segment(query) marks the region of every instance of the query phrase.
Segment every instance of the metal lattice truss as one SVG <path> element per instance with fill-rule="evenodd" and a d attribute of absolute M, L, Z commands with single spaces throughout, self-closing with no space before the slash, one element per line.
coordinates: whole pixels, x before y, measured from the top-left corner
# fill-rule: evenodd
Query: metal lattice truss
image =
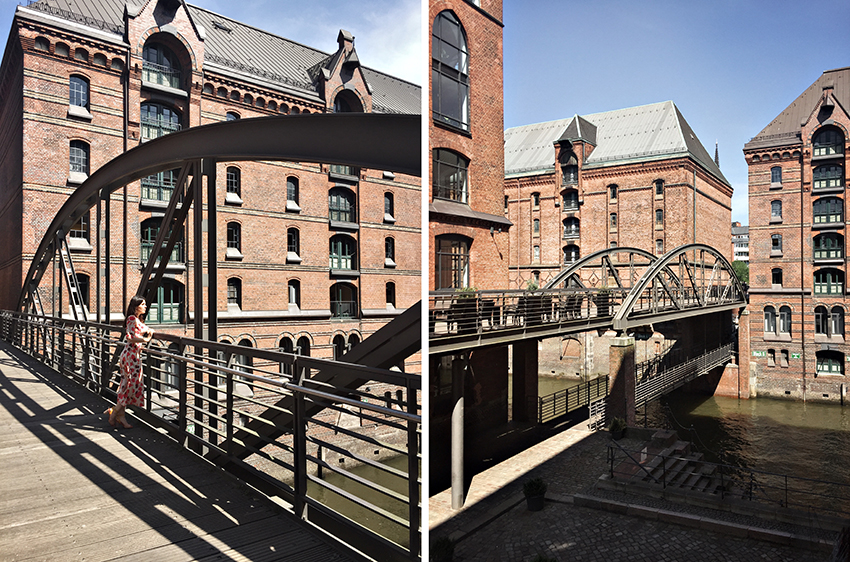
<path fill-rule="evenodd" d="M 179 182 L 172 197 L 137 293 L 145 295 L 157 286 L 166 268 L 168 257 L 179 238 L 180 226 L 187 220 L 190 207 L 201 206 L 201 177 L 206 176 L 215 189 L 215 163 L 220 162 L 253 161 L 288 161 L 347 165 L 403 173 L 417 176 L 421 175 L 421 118 L 417 115 L 392 115 L 346 113 L 292 115 L 239 120 L 196 127 L 173 133 L 140 145 L 112 160 L 92 174 L 69 198 L 55 216 L 34 255 L 19 296 L 19 310 L 40 310 L 38 288 L 45 273 L 51 265 L 61 243 L 76 221 L 102 200 L 108 200 L 112 193 L 133 182 L 163 171 L 179 169 Z M 201 239 L 201 213 L 195 213 L 196 242 Z M 75 303 L 72 282 L 69 286 L 70 302 Z M 201 255 L 203 247 L 197 246 L 194 255 Z M 205 200 L 203 206 L 214 210 Z M 157 271 L 152 270 L 159 259 Z"/>

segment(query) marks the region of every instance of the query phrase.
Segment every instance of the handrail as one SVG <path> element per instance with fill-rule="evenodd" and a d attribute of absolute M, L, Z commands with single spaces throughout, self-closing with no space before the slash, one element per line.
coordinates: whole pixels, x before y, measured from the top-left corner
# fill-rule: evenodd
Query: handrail
<path fill-rule="evenodd" d="M 612 440 L 608 446 L 609 450 L 612 450 L 612 445 L 615 445 L 630 459 L 640 468 L 651 478 L 657 483 L 662 483 L 655 477 L 638 461 L 624 448 L 616 440 Z M 614 456 L 612 453 L 610 456 L 611 461 L 610 474 L 613 479 L 614 473 Z"/>

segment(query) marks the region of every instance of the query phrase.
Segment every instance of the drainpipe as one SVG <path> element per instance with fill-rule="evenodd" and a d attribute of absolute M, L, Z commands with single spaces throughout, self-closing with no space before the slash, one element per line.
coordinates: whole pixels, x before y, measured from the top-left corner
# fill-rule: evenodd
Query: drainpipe
<path fill-rule="evenodd" d="M 122 310 L 128 301 L 127 296 L 127 286 L 128 264 L 127 254 L 128 248 L 128 192 L 126 183 L 123 188 L 123 208 L 122 245 L 123 259 L 122 294 Z M 129 114 L 129 83 L 131 68 L 131 48 L 128 43 L 125 68 L 125 78 L 123 87 L 124 107 L 124 119 L 123 152 L 128 152 Z"/>
<path fill-rule="evenodd" d="M 803 176 L 803 150 L 801 150 L 800 163 L 800 197 L 801 201 L 800 210 L 800 270 L 801 292 L 800 296 L 801 300 L 801 319 L 805 319 L 805 300 L 804 285 L 805 258 L 803 250 L 805 248 L 804 239 L 805 234 L 804 227 L 803 213 L 805 198 L 803 185 L 804 181 Z M 803 401 L 805 402 L 807 397 L 806 380 L 806 371 L 805 334 L 803 327 L 805 323 L 801 322 L 801 345 L 802 367 L 802 387 Z"/>
<path fill-rule="evenodd" d="M 696 182 L 696 166 L 694 163 L 693 174 L 693 243 L 696 243 L 696 219 L 697 217 L 696 212 L 696 189 L 697 191 Z"/>

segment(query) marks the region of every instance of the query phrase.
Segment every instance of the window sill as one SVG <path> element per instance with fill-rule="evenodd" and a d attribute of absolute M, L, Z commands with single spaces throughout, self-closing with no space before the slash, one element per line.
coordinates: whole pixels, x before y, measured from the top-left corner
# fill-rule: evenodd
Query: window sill
<path fill-rule="evenodd" d="M 67 117 L 71 118 L 75 118 L 89 121 L 93 120 L 93 116 L 85 107 L 73 105 L 69 105 L 67 115 Z"/>
<path fill-rule="evenodd" d="M 290 200 L 287 200 L 285 210 L 287 212 L 293 212 L 298 213 L 301 211 L 301 207 L 294 201 Z"/>
<path fill-rule="evenodd" d="M 68 248 L 71 252 L 78 253 L 91 253 L 93 249 L 89 241 L 84 238 L 80 238 L 68 236 L 67 239 Z"/>
<path fill-rule="evenodd" d="M 840 265 L 845 263 L 844 258 L 814 258 L 813 263 L 817 265 Z"/>
<path fill-rule="evenodd" d="M 769 186 L 770 191 L 771 190 L 777 190 L 782 188 L 783 186 L 781 182 L 771 182 Z"/>
<path fill-rule="evenodd" d="M 168 207 L 171 201 L 166 201 L 155 199 L 141 198 L 139 202 L 139 206 L 140 210 L 152 210 L 164 212 Z M 176 209 L 180 209 L 182 207 L 182 203 L 177 203 Z"/>
<path fill-rule="evenodd" d="M 391 259 L 389 258 L 385 258 L 384 268 L 395 268 L 397 264 Z"/>
<path fill-rule="evenodd" d="M 840 193 L 844 192 L 845 188 L 842 186 L 838 186 L 834 187 L 830 187 L 812 188 L 812 194 Z"/>
<path fill-rule="evenodd" d="M 357 184 L 359 181 L 359 177 L 351 175 L 346 174 L 342 174 L 334 172 L 328 172 L 328 176 L 330 180 L 339 181 L 343 182 L 347 184 Z"/>
<path fill-rule="evenodd" d="M 226 192 L 225 203 L 227 205 L 241 206 L 243 204 L 243 200 L 239 196 L 238 194 L 230 192 Z"/>
<path fill-rule="evenodd" d="M 349 278 L 355 278 L 360 277 L 360 270 L 330 269 L 330 276 L 334 277 Z"/>
<path fill-rule="evenodd" d="M 783 221 L 784 220 L 780 217 L 771 217 L 769 221 L 769 224 L 781 224 Z"/>
<path fill-rule="evenodd" d="M 787 342 L 793 341 L 790 334 L 769 334 L 765 333 L 763 337 L 763 341 Z"/>
<path fill-rule="evenodd" d="M 226 250 L 225 260 L 237 260 L 241 261 L 244 257 L 242 253 L 237 249 L 228 247 Z"/>
<path fill-rule="evenodd" d="M 383 179 L 390 180 L 394 180 L 396 175 L 392 172 L 388 171 L 383 171 Z"/>
<path fill-rule="evenodd" d="M 352 222 L 344 221 L 340 221 L 329 219 L 329 225 L 330 229 L 334 230 L 355 231 L 359 231 L 359 224 Z"/>
<path fill-rule="evenodd" d="M 302 260 L 298 254 L 294 252 L 287 252 L 286 261 L 286 263 L 302 264 Z"/>
<path fill-rule="evenodd" d="M 815 343 L 838 344 L 844 344 L 844 337 L 839 335 L 840 336 L 830 336 L 822 334 L 815 334 L 814 339 Z"/>
<path fill-rule="evenodd" d="M 472 135 L 469 129 L 465 129 L 450 124 L 438 119 L 439 118 L 433 118 L 432 123 L 439 128 L 444 129 L 448 131 L 456 133 L 469 138 L 472 138 Z"/>
<path fill-rule="evenodd" d="M 843 159 L 845 155 L 844 153 L 837 153 L 835 154 L 811 156 L 811 162 L 816 162 L 832 160 L 837 159 Z"/>
<path fill-rule="evenodd" d="M 142 88 L 157 91 L 171 95 L 183 98 L 188 98 L 188 94 L 186 91 L 168 86 L 158 84 L 142 80 L 141 85 Z"/>
<path fill-rule="evenodd" d="M 771 250 L 770 255 L 770 257 L 781 257 L 783 256 L 783 252 L 780 250 Z"/>
<path fill-rule="evenodd" d="M 69 176 L 66 183 L 73 185 L 80 185 L 84 183 L 88 178 L 88 174 L 79 172 L 69 172 Z"/>
<path fill-rule="evenodd" d="M 179 262 L 170 262 L 166 264 L 166 272 L 176 274 L 185 272 L 187 268 L 185 263 Z M 139 270 L 142 271 L 144 270 L 147 262 L 142 261 L 139 265 Z M 154 266 L 158 268 L 158 265 Z"/>
<path fill-rule="evenodd" d="M 383 220 L 384 223 L 389 224 L 395 224 L 396 220 L 392 215 L 385 213 Z"/>
<path fill-rule="evenodd" d="M 654 230 L 657 231 L 662 231 L 664 230 L 664 226 L 663 224 L 661 225 L 657 224 L 654 226 Z"/>

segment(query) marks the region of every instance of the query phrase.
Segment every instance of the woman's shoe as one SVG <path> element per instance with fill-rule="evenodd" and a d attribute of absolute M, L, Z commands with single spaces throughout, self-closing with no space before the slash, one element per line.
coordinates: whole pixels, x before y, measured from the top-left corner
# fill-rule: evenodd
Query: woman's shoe
<path fill-rule="evenodd" d="M 108 408 L 108 409 L 103 412 L 103 413 L 108 415 L 108 423 L 114 428 L 116 423 L 112 416 L 113 410 L 112 408 Z"/>
<path fill-rule="evenodd" d="M 117 424 L 121 424 L 122 429 L 129 429 L 133 427 L 133 426 L 128 423 L 125 418 L 120 419 L 115 420 L 116 425 Z"/>

